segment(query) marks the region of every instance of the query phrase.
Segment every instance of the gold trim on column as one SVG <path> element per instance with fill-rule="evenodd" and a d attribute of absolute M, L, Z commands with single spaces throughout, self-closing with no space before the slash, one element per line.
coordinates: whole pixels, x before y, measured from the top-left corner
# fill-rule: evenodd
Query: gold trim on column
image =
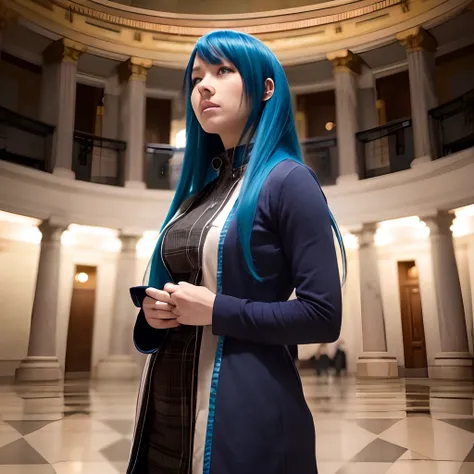
<path fill-rule="evenodd" d="M 435 38 L 428 32 L 421 27 L 417 27 L 407 30 L 401 33 L 397 34 L 397 38 L 402 45 L 406 47 L 408 53 L 423 50 L 430 52 L 435 52 L 437 48 L 437 42 Z"/>
<path fill-rule="evenodd" d="M 358 55 L 349 50 L 348 49 L 332 52 L 327 54 L 327 59 L 333 63 L 334 71 L 353 72 L 357 74 L 360 74 L 363 61 Z"/>
<path fill-rule="evenodd" d="M 43 51 L 44 65 L 52 64 L 60 62 L 72 62 L 76 63 L 81 55 L 86 51 L 87 47 L 81 44 L 73 42 L 65 37 L 54 42 Z"/>
<path fill-rule="evenodd" d="M 152 67 L 152 60 L 148 59 L 132 57 L 126 61 L 122 63 L 118 66 L 118 72 L 119 82 L 122 83 L 134 80 L 141 81 L 146 81 L 147 74 L 148 70 Z"/>

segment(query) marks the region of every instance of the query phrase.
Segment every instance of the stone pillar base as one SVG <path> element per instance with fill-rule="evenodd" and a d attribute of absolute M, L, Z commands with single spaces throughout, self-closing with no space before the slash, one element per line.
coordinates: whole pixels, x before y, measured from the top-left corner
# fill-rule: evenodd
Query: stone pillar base
<path fill-rule="evenodd" d="M 434 360 L 434 364 L 429 367 L 429 377 L 435 379 L 458 380 L 473 380 L 474 376 L 473 361 L 473 357 L 470 353 L 454 352 L 443 352 L 436 355 Z"/>
<path fill-rule="evenodd" d="M 424 156 L 416 158 L 411 162 L 410 168 L 416 168 L 417 166 L 422 165 L 428 163 L 430 163 L 432 160 L 430 156 Z"/>
<path fill-rule="evenodd" d="M 35 383 L 39 382 L 48 383 L 61 381 L 63 377 L 62 371 L 59 363 L 56 357 L 44 356 L 29 356 L 21 362 L 15 373 L 15 379 L 17 383 Z"/>
<path fill-rule="evenodd" d="M 124 186 L 125 188 L 134 189 L 146 189 L 146 183 L 142 181 L 135 181 L 127 180 L 126 182 L 125 180 Z"/>
<path fill-rule="evenodd" d="M 397 378 L 399 375 L 397 360 L 395 357 L 389 355 L 385 352 L 374 352 L 370 353 L 365 353 L 359 356 L 357 363 L 357 377 L 368 378 Z"/>
<path fill-rule="evenodd" d="M 135 380 L 139 378 L 140 374 L 139 366 L 132 356 L 124 355 L 112 355 L 100 361 L 96 369 L 95 377 L 100 380 L 105 381 L 119 381 Z"/>
<path fill-rule="evenodd" d="M 52 174 L 59 177 L 75 180 L 75 173 L 70 169 L 59 167 L 55 167 L 53 170 Z"/>
<path fill-rule="evenodd" d="M 336 185 L 342 185 L 352 183 L 359 181 L 359 176 L 357 173 L 353 173 L 355 174 L 341 175 L 336 178 Z"/>

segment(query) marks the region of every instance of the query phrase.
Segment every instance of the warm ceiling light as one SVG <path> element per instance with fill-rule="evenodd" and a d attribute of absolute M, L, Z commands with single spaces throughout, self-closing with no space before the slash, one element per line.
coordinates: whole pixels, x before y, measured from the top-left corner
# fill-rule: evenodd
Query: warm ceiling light
<path fill-rule="evenodd" d="M 326 130 L 328 131 L 332 131 L 334 129 L 335 125 L 333 122 L 327 122 L 325 126 Z"/>
<path fill-rule="evenodd" d="M 461 208 L 456 209 L 455 212 L 456 217 L 474 217 L 474 203 L 473 205 L 469 205 Z"/>
<path fill-rule="evenodd" d="M 29 217 L 11 213 L 4 211 L 0 211 L 0 221 L 4 221 L 12 223 L 22 224 L 31 226 L 32 225 L 39 225 L 41 222 L 41 220 L 34 218 Z"/>
<path fill-rule="evenodd" d="M 176 144 L 176 148 L 181 149 L 186 147 L 186 131 L 187 130 L 183 129 L 178 132 L 177 133 L 175 138 Z"/>
<path fill-rule="evenodd" d="M 69 224 L 68 231 L 75 234 L 91 235 L 106 236 L 115 237 L 118 232 L 114 229 L 104 227 L 84 225 L 80 224 Z"/>
<path fill-rule="evenodd" d="M 80 283 L 85 283 L 87 282 L 89 278 L 88 274 L 84 272 L 81 272 L 77 274 L 76 273 L 75 280 Z"/>

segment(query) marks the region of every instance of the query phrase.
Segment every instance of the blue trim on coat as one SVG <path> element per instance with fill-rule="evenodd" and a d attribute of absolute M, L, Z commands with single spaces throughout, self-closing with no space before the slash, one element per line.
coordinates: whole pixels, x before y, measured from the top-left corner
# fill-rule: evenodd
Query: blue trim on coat
<path fill-rule="evenodd" d="M 217 393 L 220 371 L 222 362 L 224 342 L 225 338 L 220 336 L 217 346 L 213 371 L 211 381 L 208 418 L 205 445 L 203 467 L 203 474 L 210 474 L 211 463 L 212 445 Z M 238 200 L 237 199 L 225 222 L 219 238 L 218 255 L 217 280 L 217 293 L 222 292 L 222 273 L 223 251 L 225 238 L 232 218 L 235 212 Z"/>

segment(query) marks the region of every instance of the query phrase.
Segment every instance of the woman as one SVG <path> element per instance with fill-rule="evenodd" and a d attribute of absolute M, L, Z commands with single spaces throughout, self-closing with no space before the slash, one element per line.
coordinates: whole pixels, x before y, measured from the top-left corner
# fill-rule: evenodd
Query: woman
<path fill-rule="evenodd" d="M 340 283 L 331 225 L 343 244 L 315 176 L 302 162 L 291 107 L 290 93 L 284 71 L 272 52 L 254 37 L 231 31 L 215 31 L 201 38 L 193 51 L 185 75 L 187 141 L 182 173 L 150 265 L 148 286 L 131 289 L 135 304 L 142 308 L 137 318 L 133 337 L 138 350 L 150 354 L 143 375 L 128 474 L 316 474 L 314 424 L 293 360 L 297 344 L 335 341 L 339 336 L 341 321 L 341 300 Z M 296 299 L 287 300 L 296 288 Z"/>

